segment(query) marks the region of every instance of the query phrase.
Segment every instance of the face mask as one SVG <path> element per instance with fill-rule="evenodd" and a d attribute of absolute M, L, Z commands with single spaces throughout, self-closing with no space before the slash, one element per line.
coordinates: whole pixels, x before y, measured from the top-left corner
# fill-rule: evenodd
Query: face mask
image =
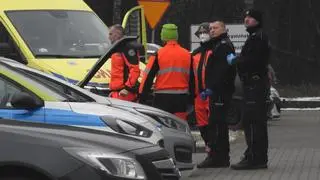
<path fill-rule="evenodd" d="M 203 33 L 199 35 L 200 41 L 202 42 L 206 42 L 210 40 L 210 38 L 209 34 L 205 33 Z"/>

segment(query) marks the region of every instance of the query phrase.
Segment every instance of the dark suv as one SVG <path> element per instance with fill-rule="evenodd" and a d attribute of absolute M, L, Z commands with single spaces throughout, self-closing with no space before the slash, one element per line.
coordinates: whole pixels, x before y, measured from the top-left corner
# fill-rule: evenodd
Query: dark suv
<path fill-rule="evenodd" d="M 142 141 L 121 135 L 75 127 L 24 122 L 11 120 L 0 120 L 0 141 L 1 145 L 0 152 L 0 180 L 67 180 L 101 180 L 105 179 L 112 180 L 137 180 L 150 179 L 154 180 L 167 179 L 180 179 L 180 173 L 177 169 L 166 151 L 158 146 Z"/>

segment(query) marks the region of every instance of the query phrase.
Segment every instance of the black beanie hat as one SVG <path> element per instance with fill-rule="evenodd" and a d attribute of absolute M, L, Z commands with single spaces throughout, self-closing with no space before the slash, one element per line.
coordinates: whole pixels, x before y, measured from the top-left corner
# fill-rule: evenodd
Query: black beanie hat
<path fill-rule="evenodd" d="M 259 24 L 263 25 L 262 24 L 263 21 L 262 14 L 260 11 L 254 9 L 250 9 L 245 11 L 245 16 L 249 16 L 253 18 L 259 22 Z"/>

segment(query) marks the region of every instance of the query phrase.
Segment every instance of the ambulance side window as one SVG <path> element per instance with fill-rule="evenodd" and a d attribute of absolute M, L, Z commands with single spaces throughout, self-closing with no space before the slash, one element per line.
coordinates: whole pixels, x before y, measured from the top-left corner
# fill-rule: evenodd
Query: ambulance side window
<path fill-rule="evenodd" d="M 2 23 L 0 21 L 0 56 L 15 60 L 22 63 L 26 64 L 26 62 L 25 58 L 23 58 L 15 43 L 12 39 L 10 35 Z"/>

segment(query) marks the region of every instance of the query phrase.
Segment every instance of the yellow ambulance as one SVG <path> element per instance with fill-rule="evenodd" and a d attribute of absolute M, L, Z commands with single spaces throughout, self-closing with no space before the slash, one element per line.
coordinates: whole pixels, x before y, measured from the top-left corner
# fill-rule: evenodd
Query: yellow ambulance
<path fill-rule="evenodd" d="M 72 83 L 77 83 L 83 79 L 97 61 L 108 49 L 111 45 L 108 36 L 108 28 L 90 8 L 83 0 L 1 0 L 0 11 L 0 56 L 10 58 L 32 67 L 66 80 Z M 136 27 L 135 32 L 139 36 L 141 41 L 146 42 L 144 18 L 141 8 L 136 7 L 127 14 L 123 25 L 128 33 L 134 28 L 131 27 Z M 89 84 L 99 88 L 107 88 L 110 80 L 110 61 L 106 61 L 108 62 L 98 70 Z M 129 23 L 130 15 L 136 13 L 132 16 L 135 21 Z M 139 23 L 138 27 L 131 23 Z M 139 14 L 138 21 L 137 20 L 137 13 Z"/>

